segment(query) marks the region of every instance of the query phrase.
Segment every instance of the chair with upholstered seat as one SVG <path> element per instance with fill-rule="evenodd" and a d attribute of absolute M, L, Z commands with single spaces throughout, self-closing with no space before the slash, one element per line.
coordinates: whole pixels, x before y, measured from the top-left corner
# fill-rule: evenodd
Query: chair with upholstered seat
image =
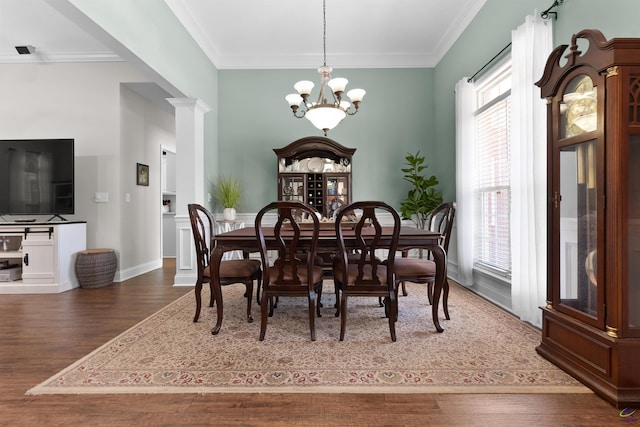
<path fill-rule="evenodd" d="M 417 247 L 402 247 L 402 258 L 396 258 L 395 265 L 396 281 L 402 288 L 403 295 L 407 296 L 405 281 L 422 284 L 427 284 L 427 292 L 429 303 L 432 304 L 433 292 L 433 287 L 436 275 L 436 267 L 435 263 L 431 258 L 428 249 L 426 258 L 408 258 L 409 250 L 419 250 L 421 255 L 425 248 Z M 429 218 L 428 227 L 430 231 L 440 232 L 442 236 L 440 243 L 446 254 L 448 250 L 451 233 L 456 210 L 456 205 L 454 201 L 441 204 L 434 209 Z M 448 296 L 449 288 L 446 276 L 443 288 L 443 308 L 446 319 L 450 319 L 448 309 Z"/>
<path fill-rule="evenodd" d="M 210 263 L 213 250 L 214 223 L 211 213 L 205 208 L 198 204 L 188 204 L 188 211 L 195 244 L 198 275 L 195 287 L 196 311 L 193 322 L 198 322 L 201 309 L 201 291 L 204 283 L 209 283 L 211 293 L 209 306 L 214 307 L 214 290 Z M 251 307 L 254 279 L 260 285 L 262 278 L 261 261 L 248 259 L 248 254 L 244 253 L 244 259 L 236 260 L 223 260 L 220 265 L 219 272 L 219 281 L 222 286 L 238 283 L 242 283 L 246 286 L 245 296 L 247 300 L 247 309 L 246 316 L 248 322 L 252 322 Z"/>
<path fill-rule="evenodd" d="M 311 340 L 316 341 L 315 316 L 320 317 L 320 301 L 322 290 L 323 272 L 322 267 L 315 264 L 316 250 L 320 229 L 319 220 L 311 207 L 300 202 L 290 201 L 279 201 L 271 203 L 260 210 L 255 219 L 256 234 L 264 267 L 263 271 L 262 290 L 260 298 L 261 318 L 260 341 L 264 340 L 267 324 L 267 318 L 273 316 L 274 301 L 280 297 L 306 297 L 308 302 L 308 312 Z M 308 213 L 312 226 L 305 225 L 304 230 L 297 221 L 300 212 Z M 271 233 L 268 238 L 274 238 L 278 247 L 267 247 L 264 233 Z M 269 268 L 269 250 L 277 251 L 276 259 Z M 269 226 L 271 212 L 276 214 L 274 226 Z"/>
<path fill-rule="evenodd" d="M 309 211 L 300 212 L 294 211 L 293 215 L 296 222 L 300 223 L 311 224 L 312 222 L 311 215 Z M 322 267 L 324 267 L 324 259 L 320 255 L 316 253 L 314 260 L 315 265 Z M 303 264 L 306 262 L 306 258 L 308 253 L 304 251 L 299 251 L 296 256 Z M 258 286 L 256 294 L 256 300 L 259 305 L 261 301 L 260 297 L 261 291 L 260 286 Z M 318 212 L 313 206 L 309 205 L 308 206 L 315 215 L 318 216 Z M 277 307 L 277 297 L 273 302 L 273 308 Z M 322 308 L 322 304 L 320 301 L 320 305 Z"/>
<path fill-rule="evenodd" d="M 383 202 L 373 201 L 362 201 L 350 204 L 336 215 L 336 232 L 338 244 L 338 251 L 334 265 L 333 274 L 336 291 L 337 311 L 341 318 L 340 341 L 344 340 L 347 320 L 348 304 L 349 297 L 362 297 L 367 296 L 380 298 L 385 303 L 385 313 L 388 319 L 390 333 L 392 341 L 396 341 L 395 323 L 397 319 L 398 305 L 394 280 L 394 261 L 398 243 L 401 223 L 399 215 L 392 207 Z M 380 214 L 389 214 L 393 220 L 389 242 L 382 241 L 383 228 L 380 222 Z M 342 220 L 343 215 L 350 211 L 363 211 L 356 223 L 349 223 L 350 227 L 346 227 Z M 349 243 L 345 237 L 346 230 L 352 228 L 354 237 L 349 236 Z M 385 230 L 385 237 L 390 231 Z M 387 254 L 385 259 L 383 253 Z"/>

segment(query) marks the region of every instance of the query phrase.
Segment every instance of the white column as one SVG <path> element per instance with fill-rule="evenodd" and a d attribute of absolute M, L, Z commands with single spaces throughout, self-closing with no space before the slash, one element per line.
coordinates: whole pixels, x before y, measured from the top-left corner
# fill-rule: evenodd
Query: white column
<path fill-rule="evenodd" d="M 210 109 L 205 103 L 198 99 L 192 98 L 171 98 L 167 100 L 175 107 L 176 133 L 176 205 L 175 209 L 176 233 L 176 274 L 174 280 L 174 286 L 193 286 L 197 278 L 197 267 L 195 255 L 195 250 L 187 207 L 188 203 L 195 203 L 204 204 L 204 116 Z"/>

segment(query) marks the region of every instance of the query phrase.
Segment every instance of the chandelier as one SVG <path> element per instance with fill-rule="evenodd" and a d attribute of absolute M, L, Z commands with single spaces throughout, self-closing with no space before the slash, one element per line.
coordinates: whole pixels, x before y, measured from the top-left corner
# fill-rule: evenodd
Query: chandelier
<path fill-rule="evenodd" d="M 320 91 L 317 99 L 314 103 L 309 100 L 314 83 L 306 80 L 297 82 L 294 87 L 298 93 L 289 94 L 285 98 L 296 118 L 306 117 L 315 127 L 323 131 L 326 137 L 327 132 L 335 127 L 348 115 L 353 115 L 357 113 L 361 102 L 366 92 L 362 89 L 351 89 L 346 95 L 351 102 L 344 100 L 343 96 L 348 80 L 344 78 L 331 78 L 332 67 L 326 66 L 326 0 L 323 0 L 323 43 L 324 63 L 317 70 L 321 77 Z"/>

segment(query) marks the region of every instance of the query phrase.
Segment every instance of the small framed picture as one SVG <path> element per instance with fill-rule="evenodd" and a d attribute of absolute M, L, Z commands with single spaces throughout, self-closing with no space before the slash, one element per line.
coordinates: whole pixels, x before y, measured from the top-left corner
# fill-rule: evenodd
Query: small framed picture
<path fill-rule="evenodd" d="M 149 166 L 144 164 L 138 163 L 137 162 L 136 171 L 136 181 L 137 185 L 145 186 L 149 186 Z"/>

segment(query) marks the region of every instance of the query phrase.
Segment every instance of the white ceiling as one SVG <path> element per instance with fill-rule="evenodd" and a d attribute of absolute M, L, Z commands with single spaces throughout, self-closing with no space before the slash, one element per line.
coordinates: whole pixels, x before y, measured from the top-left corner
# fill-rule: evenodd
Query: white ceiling
<path fill-rule="evenodd" d="M 326 0 L 326 36 L 327 64 L 336 67 L 369 68 L 434 67 L 487 0 Z M 219 69 L 270 68 L 315 68 L 323 64 L 323 0 L 156 0 L 165 2 L 185 26 L 202 49 Z M 0 62 L 65 61 L 78 61 L 117 60 L 118 56 L 57 11 L 44 0 L 0 0 Z M 36 49 L 35 55 L 18 55 L 14 47 L 20 45 L 33 45 Z"/>

